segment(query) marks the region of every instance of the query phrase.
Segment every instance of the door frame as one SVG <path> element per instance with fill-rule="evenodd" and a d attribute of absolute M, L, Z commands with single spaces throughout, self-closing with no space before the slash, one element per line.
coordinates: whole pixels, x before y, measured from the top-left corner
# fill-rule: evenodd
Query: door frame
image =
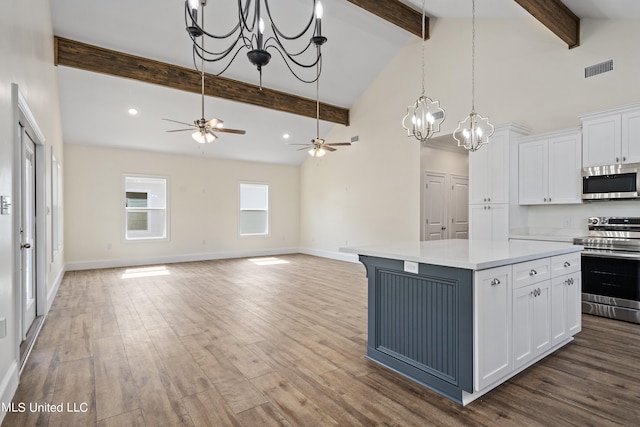
<path fill-rule="evenodd" d="M 46 222 L 47 218 L 46 197 L 46 153 L 45 144 L 46 140 L 18 85 L 14 83 L 12 87 L 13 112 L 14 116 L 13 172 L 13 200 L 12 207 L 14 270 L 15 344 L 16 360 L 20 362 L 20 346 L 26 335 L 27 331 L 23 329 L 24 318 L 23 295 L 24 290 L 22 284 L 20 246 L 20 227 L 22 215 L 22 176 L 23 172 L 22 157 L 22 126 L 33 140 L 35 147 L 35 177 L 36 219 L 35 242 L 36 246 L 35 257 L 36 272 L 35 276 L 36 284 L 36 316 L 45 316 L 47 307 L 46 272 L 46 257 L 47 253 L 46 238 Z"/>

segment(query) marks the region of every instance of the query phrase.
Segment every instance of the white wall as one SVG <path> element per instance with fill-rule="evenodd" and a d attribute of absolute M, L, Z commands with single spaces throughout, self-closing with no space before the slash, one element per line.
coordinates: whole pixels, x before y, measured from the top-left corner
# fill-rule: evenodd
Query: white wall
<path fill-rule="evenodd" d="M 65 144 L 65 183 L 66 229 L 65 237 L 67 269 L 76 269 L 201 259 L 297 251 L 299 240 L 299 167 L 184 156 L 138 151 Z M 138 174 L 169 177 L 169 241 L 126 242 L 123 238 L 123 174 Z M 270 237 L 238 237 L 239 182 L 259 182 L 270 184 Z"/>
<path fill-rule="evenodd" d="M 0 17 L 0 121 L 0 194 L 15 197 L 18 183 L 14 179 L 14 134 L 15 118 L 12 109 L 12 83 L 17 83 L 46 139 L 45 164 L 46 180 L 46 202 L 49 207 L 51 202 L 50 185 L 50 163 L 52 150 L 63 165 L 61 125 L 56 74 L 53 62 L 53 44 L 51 15 L 48 1 L 24 0 L 9 0 L 2 2 Z M 0 339 L 0 399 L 4 404 L 10 400 L 17 384 L 17 374 L 16 313 L 13 306 L 18 300 L 15 290 L 16 273 L 14 269 L 14 215 L 0 215 L 0 317 L 7 320 L 7 336 Z M 47 244 L 46 257 L 46 284 L 50 292 L 57 285 L 64 265 L 64 252 L 52 260 L 51 245 Z M 46 239 L 49 243 L 51 234 L 50 219 L 48 216 Z M 5 416 L 0 411 L 0 420 Z"/>
<path fill-rule="evenodd" d="M 420 94 L 421 42 L 416 38 L 409 41 L 351 109 L 351 127 L 334 127 L 327 137 L 328 141 L 341 141 L 353 135 L 360 135 L 360 142 L 319 159 L 306 159 L 301 171 L 301 246 L 312 252 L 334 253 L 342 246 L 419 239 L 420 161 L 419 144 L 407 138 L 401 122 L 407 108 Z M 570 50 L 554 35 L 533 18 L 518 20 L 478 20 L 476 24 L 476 112 L 488 116 L 493 124 L 520 123 L 537 133 L 579 126 L 579 115 L 616 106 L 640 102 L 637 83 L 640 67 L 638 21 L 581 20 L 581 46 Z M 432 20 L 431 37 L 426 46 L 426 93 L 446 110 L 446 118 L 441 128 L 441 134 L 450 134 L 471 110 L 471 35 L 470 20 Z M 578 222 L 594 208 L 579 206 L 542 209 L 533 208 L 529 213 L 531 224 L 537 224 L 556 217 L 555 209 L 564 215 L 566 209 Z M 616 71 L 584 80 L 584 67 L 614 57 Z M 624 210 L 623 204 L 616 204 L 612 211 Z"/>

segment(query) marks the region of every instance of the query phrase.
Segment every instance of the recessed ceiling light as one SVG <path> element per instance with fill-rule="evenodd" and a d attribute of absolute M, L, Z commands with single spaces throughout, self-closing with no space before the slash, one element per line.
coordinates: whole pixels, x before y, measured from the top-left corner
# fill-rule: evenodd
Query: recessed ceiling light
<path fill-rule="evenodd" d="M 138 114 L 138 110 L 134 108 L 130 108 L 128 111 L 130 115 L 136 115 Z"/>
<path fill-rule="evenodd" d="M 290 138 L 290 135 L 288 133 L 284 133 L 283 135 L 283 139 L 285 139 L 285 140 Z"/>

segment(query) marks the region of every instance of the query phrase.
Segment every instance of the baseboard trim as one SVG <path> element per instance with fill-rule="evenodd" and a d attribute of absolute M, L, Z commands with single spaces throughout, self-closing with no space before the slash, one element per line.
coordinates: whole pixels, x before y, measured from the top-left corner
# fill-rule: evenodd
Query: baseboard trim
<path fill-rule="evenodd" d="M 359 262 L 359 258 L 357 254 L 353 254 L 334 251 L 330 251 L 310 248 L 300 248 L 299 252 L 304 254 L 326 258 L 349 262 L 357 263 Z"/>
<path fill-rule="evenodd" d="M 45 317 L 52 305 L 65 273 L 67 270 L 65 265 L 63 265 L 55 279 L 53 284 L 47 294 L 47 303 Z"/>
<path fill-rule="evenodd" d="M 11 408 L 11 403 L 17 390 L 19 383 L 19 371 L 17 362 L 13 360 L 0 384 L 0 399 L 1 405 L 4 409 Z M 1 425 L 7 412 L 3 410 L 0 413 L 0 423 Z"/>
<path fill-rule="evenodd" d="M 70 262 L 66 264 L 66 271 L 88 270 L 95 269 L 108 268 L 127 267 L 158 264 L 187 262 L 250 257 L 283 255 L 299 253 L 299 248 L 276 248 L 270 249 L 244 251 L 229 251 L 210 253 L 190 254 L 143 258 L 130 258 L 103 260 Z"/>

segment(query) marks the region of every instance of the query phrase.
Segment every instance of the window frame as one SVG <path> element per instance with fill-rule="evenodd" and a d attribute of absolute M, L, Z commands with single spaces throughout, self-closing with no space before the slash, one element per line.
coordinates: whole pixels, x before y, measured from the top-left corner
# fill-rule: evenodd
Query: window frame
<path fill-rule="evenodd" d="M 270 237 L 271 233 L 271 186 L 269 182 L 246 181 L 240 181 L 238 187 L 238 234 L 240 238 L 259 238 Z M 251 186 L 261 186 L 266 187 L 266 207 L 265 211 L 267 216 L 266 223 L 266 233 L 243 233 L 242 226 L 242 210 L 250 210 L 259 211 L 255 209 L 242 209 L 242 189 L 244 185 Z"/>
<path fill-rule="evenodd" d="M 169 241 L 170 237 L 170 190 L 169 192 L 170 182 L 168 176 L 140 174 L 134 174 L 129 173 L 123 174 L 122 183 L 122 241 L 127 243 Z M 164 180 L 164 207 L 145 207 L 144 211 L 164 211 L 164 235 L 160 236 L 130 237 L 128 227 L 128 213 L 137 210 L 127 207 L 127 192 L 142 192 L 138 190 L 130 190 L 127 185 L 127 179 L 139 179 L 160 180 Z"/>

